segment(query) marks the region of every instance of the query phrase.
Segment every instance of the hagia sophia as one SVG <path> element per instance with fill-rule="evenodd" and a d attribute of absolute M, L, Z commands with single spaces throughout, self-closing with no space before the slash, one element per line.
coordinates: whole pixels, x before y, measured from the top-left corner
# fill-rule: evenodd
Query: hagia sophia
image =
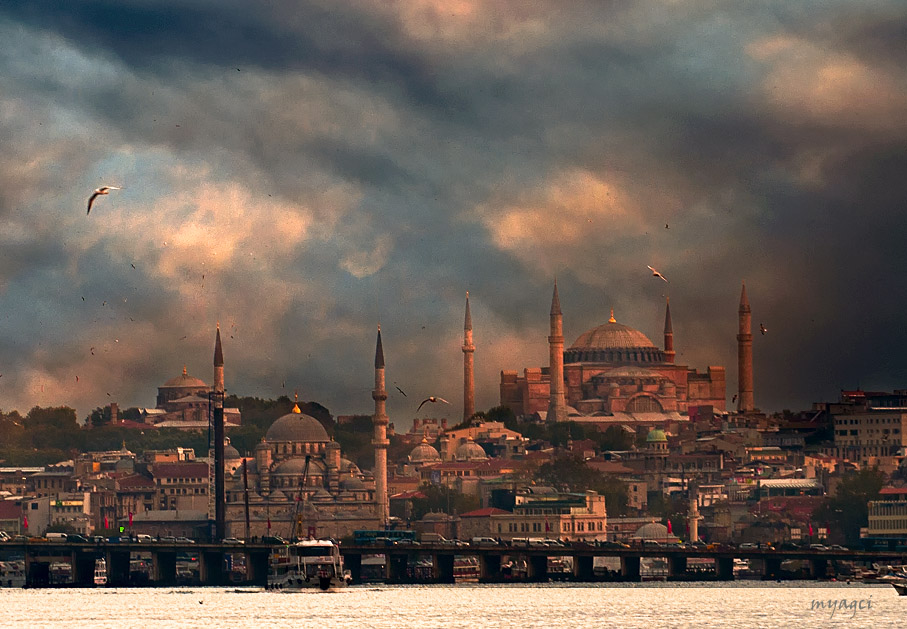
<path fill-rule="evenodd" d="M 715 411 L 724 411 L 726 404 L 725 367 L 709 366 L 704 374 L 684 365 L 676 364 L 670 304 L 665 305 L 664 349 L 659 349 L 643 332 L 616 321 L 613 310 L 607 322 L 581 334 L 568 349 L 563 350 L 562 315 L 556 283 L 551 310 L 551 364 L 547 367 L 525 368 L 521 376 L 515 371 L 501 371 L 500 404 L 511 408 L 516 414 L 556 421 L 592 416 L 601 417 L 608 416 L 625 423 L 643 415 L 652 420 L 677 418 L 692 406 L 710 405 Z M 561 374 L 562 389 L 552 385 L 552 373 Z"/>

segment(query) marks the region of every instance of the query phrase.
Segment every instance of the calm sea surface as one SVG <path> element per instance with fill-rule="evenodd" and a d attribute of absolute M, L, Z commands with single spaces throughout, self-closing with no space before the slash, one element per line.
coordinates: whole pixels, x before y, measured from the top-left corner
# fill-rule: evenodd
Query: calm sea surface
<path fill-rule="evenodd" d="M 732 584 L 658 584 L 554 585 L 358 586 L 335 592 L 276 593 L 234 588 L 0 590 L 0 627 L 21 628 L 62 627 L 69 629 L 151 627 L 160 628 L 272 627 L 276 629 L 362 627 L 639 627 L 649 629 L 660 627 L 805 627 L 809 626 L 890 627 L 907 625 L 907 597 L 899 597 L 891 586 L 863 586 L 840 584 L 739 582 Z M 847 603 L 849 609 L 828 610 L 830 600 Z M 816 601 L 823 601 L 827 609 L 812 609 Z"/>

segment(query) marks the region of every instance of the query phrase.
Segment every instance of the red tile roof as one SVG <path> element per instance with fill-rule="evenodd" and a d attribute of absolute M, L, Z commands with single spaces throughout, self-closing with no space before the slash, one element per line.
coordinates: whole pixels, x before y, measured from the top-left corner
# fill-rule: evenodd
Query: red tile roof
<path fill-rule="evenodd" d="M 458 517 L 464 518 L 465 517 L 488 517 L 494 515 L 508 515 L 512 513 L 498 508 L 488 507 L 462 514 Z"/>

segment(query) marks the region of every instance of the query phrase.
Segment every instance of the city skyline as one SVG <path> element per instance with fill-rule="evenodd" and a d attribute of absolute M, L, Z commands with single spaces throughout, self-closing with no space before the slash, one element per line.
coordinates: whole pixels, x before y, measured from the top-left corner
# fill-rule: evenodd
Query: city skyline
<path fill-rule="evenodd" d="M 81 420 L 98 405 L 153 406 L 157 386 L 183 369 L 209 382 L 215 323 L 221 323 L 227 392 L 267 398 L 287 395 L 320 402 L 336 414 L 371 413 L 375 328 L 381 324 L 387 367 L 387 415 L 404 427 L 429 394 L 450 399 L 449 417 L 462 415 L 464 297 L 470 295 L 477 411 L 498 405 L 499 371 L 548 363 L 549 304 L 555 278 L 560 292 L 565 346 L 609 317 L 643 332 L 660 347 L 666 297 L 670 296 L 677 364 L 726 367 L 728 402 L 737 388 L 737 309 L 742 279 L 752 308 L 755 407 L 771 412 L 836 398 L 839 390 L 907 388 L 907 339 L 898 335 L 905 305 L 897 271 L 906 257 L 898 235 L 904 231 L 907 83 L 901 34 L 907 8 L 895 2 L 726 6 L 634 2 L 616 7 L 597 4 L 425 2 L 398 5 L 356 4 L 328 9 L 295 3 L 198 5 L 11 2 L 0 3 L 0 220 L 0 409 L 26 412 L 33 406 L 73 405 Z M 87 198 L 103 184 L 123 188 L 98 198 L 86 217 Z"/>

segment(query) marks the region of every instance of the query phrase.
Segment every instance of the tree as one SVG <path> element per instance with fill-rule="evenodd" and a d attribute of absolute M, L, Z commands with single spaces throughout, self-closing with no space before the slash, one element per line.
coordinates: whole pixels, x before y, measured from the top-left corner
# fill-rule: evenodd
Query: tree
<path fill-rule="evenodd" d="M 877 499 L 885 479 L 884 474 L 877 467 L 870 469 L 865 469 L 846 475 L 839 484 L 835 496 L 829 498 L 812 514 L 819 524 L 828 523 L 831 527 L 831 535 L 839 539 L 842 535 L 845 542 L 850 545 L 858 544 L 860 540 L 860 528 L 868 526 L 868 503 Z"/>
<path fill-rule="evenodd" d="M 478 497 L 464 494 L 451 488 L 428 484 L 424 484 L 419 490 L 424 494 L 426 498 L 413 498 L 413 518 L 420 521 L 428 512 L 441 512 L 450 514 L 465 513 L 478 509 L 481 505 Z"/>
<path fill-rule="evenodd" d="M 109 406 L 95 408 L 86 419 L 86 426 L 98 427 L 110 424 L 112 418 L 111 414 L 111 410 Z"/>

